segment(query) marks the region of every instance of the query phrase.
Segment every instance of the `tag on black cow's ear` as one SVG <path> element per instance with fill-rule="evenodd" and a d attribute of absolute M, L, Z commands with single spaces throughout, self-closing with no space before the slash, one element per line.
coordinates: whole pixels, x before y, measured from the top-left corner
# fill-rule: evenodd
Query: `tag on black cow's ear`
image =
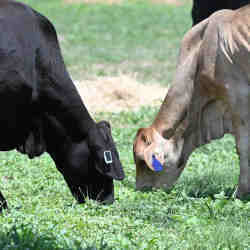
<path fill-rule="evenodd" d="M 123 180 L 125 176 L 123 169 L 123 168 L 119 159 L 120 158 L 116 156 L 115 152 L 113 152 L 110 150 L 106 150 L 102 152 L 102 163 L 101 165 L 99 161 L 99 166 L 97 161 L 96 163 L 96 169 L 103 175 L 116 180 Z"/>
<path fill-rule="evenodd" d="M 113 162 L 112 155 L 111 151 L 104 151 L 104 159 L 106 164 L 111 164 Z"/>

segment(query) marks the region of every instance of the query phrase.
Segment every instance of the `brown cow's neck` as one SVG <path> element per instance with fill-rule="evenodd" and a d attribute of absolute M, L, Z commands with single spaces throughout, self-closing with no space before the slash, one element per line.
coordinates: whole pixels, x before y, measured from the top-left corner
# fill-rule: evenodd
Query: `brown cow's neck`
<path fill-rule="evenodd" d="M 230 113 L 228 109 L 221 100 L 215 100 L 217 99 L 210 100 L 203 97 L 198 92 L 197 95 L 192 101 L 190 107 L 189 118 L 189 124 L 184 134 L 184 144 L 182 156 L 186 161 L 190 155 L 194 150 L 202 145 L 210 143 L 212 140 L 221 138 L 227 133 L 233 133 Z"/>
<path fill-rule="evenodd" d="M 199 83 L 195 87 L 195 91 L 194 91 L 187 110 L 187 126 L 183 135 L 184 139 L 184 145 L 182 155 L 182 161 L 186 162 L 191 153 L 198 147 L 208 143 L 213 140 L 221 138 L 226 133 L 232 133 L 232 125 L 230 113 L 228 108 L 223 102 L 223 101 L 210 96 L 210 97 L 202 95 Z M 169 116 L 168 111 L 178 110 L 178 102 L 172 102 L 171 98 L 171 92 L 169 92 L 152 126 L 154 128 L 163 136 L 163 132 L 169 127 L 168 119 L 171 119 L 171 112 Z M 181 126 L 183 121 L 178 124 Z"/>
<path fill-rule="evenodd" d="M 175 130 L 184 117 L 186 112 L 189 108 L 191 100 L 193 97 L 195 87 L 194 86 L 197 68 L 198 48 L 188 53 L 183 52 L 178 60 L 182 61 L 178 66 L 173 83 L 168 92 L 153 123 L 153 126 L 162 134 L 163 131 Z"/>
<path fill-rule="evenodd" d="M 164 132 L 172 130 L 174 132 L 178 126 L 179 126 L 183 119 L 188 108 L 189 108 L 189 104 L 192 97 L 193 88 L 193 84 L 187 85 L 186 86 L 184 82 L 180 82 L 180 83 L 175 85 L 171 87 L 164 101 L 161 106 L 159 111 L 152 125 L 162 136 Z"/>

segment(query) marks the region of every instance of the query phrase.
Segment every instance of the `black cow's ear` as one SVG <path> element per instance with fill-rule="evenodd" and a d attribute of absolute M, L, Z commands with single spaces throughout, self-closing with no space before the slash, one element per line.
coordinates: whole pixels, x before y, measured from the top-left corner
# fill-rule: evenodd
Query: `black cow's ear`
<path fill-rule="evenodd" d="M 123 168 L 119 159 L 119 155 L 115 155 L 119 153 L 118 152 L 110 151 L 99 151 L 98 154 L 98 159 L 100 160 L 95 161 L 95 167 L 97 171 L 103 175 L 112 179 L 119 180 L 123 180 L 125 176 L 123 169 Z"/>
<path fill-rule="evenodd" d="M 97 123 L 98 128 L 99 127 L 105 127 L 111 129 L 111 127 L 110 123 L 104 120 Z"/>

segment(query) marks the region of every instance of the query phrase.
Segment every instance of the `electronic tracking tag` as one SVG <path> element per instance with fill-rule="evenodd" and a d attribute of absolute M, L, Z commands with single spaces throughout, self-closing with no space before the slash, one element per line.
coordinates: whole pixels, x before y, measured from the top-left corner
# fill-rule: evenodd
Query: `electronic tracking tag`
<path fill-rule="evenodd" d="M 106 164 L 111 164 L 113 162 L 112 155 L 111 151 L 104 151 L 104 159 Z"/>

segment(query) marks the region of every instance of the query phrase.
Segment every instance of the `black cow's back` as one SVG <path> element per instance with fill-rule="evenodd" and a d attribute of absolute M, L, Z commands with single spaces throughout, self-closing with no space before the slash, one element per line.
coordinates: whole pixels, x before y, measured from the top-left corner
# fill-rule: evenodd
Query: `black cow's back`
<path fill-rule="evenodd" d="M 94 123 L 82 101 L 66 69 L 62 56 L 55 29 L 52 23 L 45 17 L 31 8 L 21 3 L 13 1 L 4 0 L 0 2 L 0 115 L 0 150 L 9 150 L 25 143 L 26 138 L 32 133 L 39 130 L 37 127 L 38 122 L 46 112 L 54 116 L 57 120 L 63 124 L 68 134 L 76 141 L 80 141 L 87 136 L 88 130 Z"/>
<path fill-rule="evenodd" d="M 30 124 L 29 120 L 32 112 L 31 107 L 32 101 L 32 97 L 36 91 L 37 85 L 36 79 L 35 60 L 37 44 L 36 38 L 35 16 L 30 8 L 20 3 L 4 0 L 0 2 L 0 115 L 0 150 L 8 150 L 14 147 L 22 141 L 23 141 L 28 132 Z M 28 35 L 32 33 L 32 37 Z"/>
<path fill-rule="evenodd" d="M 241 7 L 250 3 L 250 0 L 193 0 L 192 15 L 193 25 L 194 25 L 209 17 L 211 14 L 219 10 L 226 9 L 237 9 Z"/>

